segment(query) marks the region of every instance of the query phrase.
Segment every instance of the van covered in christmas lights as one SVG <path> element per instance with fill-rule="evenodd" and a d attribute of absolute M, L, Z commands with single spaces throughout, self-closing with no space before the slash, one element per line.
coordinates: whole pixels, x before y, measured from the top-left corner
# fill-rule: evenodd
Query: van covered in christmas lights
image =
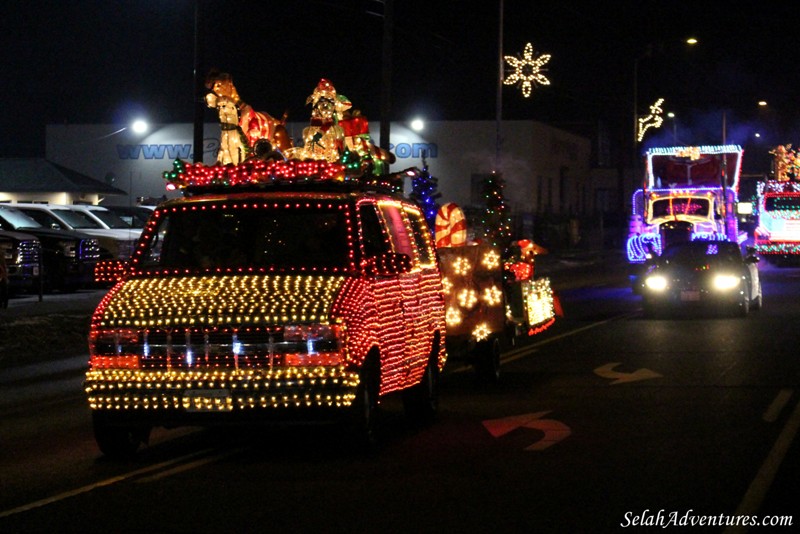
<path fill-rule="evenodd" d="M 381 396 L 401 391 L 408 415 L 428 419 L 436 410 L 439 373 L 445 364 L 445 317 L 442 283 L 430 232 L 419 207 L 393 194 L 335 183 L 339 165 L 316 162 L 311 168 L 281 162 L 281 171 L 230 166 L 205 168 L 221 173 L 215 179 L 188 164 L 180 170 L 198 188 L 157 208 L 146 227 L 123 277 L 106 295 L 92 316 L 90 336 L 90 366 L 85 383 L 98 444 L 103 453 L 117 457 L 133 453 L 152 427 L 265 419 L 345 415 L 368 441 L 374 439 L 376 409 Z M 295 182 L 290 189 L 270 183 L 277 174 Z M 269 177 L 248 187 L 246 176 Z"/>

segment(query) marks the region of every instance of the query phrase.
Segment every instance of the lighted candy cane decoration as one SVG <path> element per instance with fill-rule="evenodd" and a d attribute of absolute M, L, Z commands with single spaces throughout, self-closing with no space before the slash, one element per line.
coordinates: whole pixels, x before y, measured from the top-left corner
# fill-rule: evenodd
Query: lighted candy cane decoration
<path fill-rule="evenodd" d="M 454 203 L 446 203 L 440 207 L 437 213 L 435 221 L 435 238 L 437 247 L 453 247 L 465 245 L 467 238 L 467 229 L 464 214 L 460 207 Z"/>

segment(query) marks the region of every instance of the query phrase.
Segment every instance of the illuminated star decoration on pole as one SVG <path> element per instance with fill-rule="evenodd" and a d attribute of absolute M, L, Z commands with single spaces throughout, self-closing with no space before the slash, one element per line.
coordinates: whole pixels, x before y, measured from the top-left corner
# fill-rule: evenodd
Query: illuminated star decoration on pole
<path fill-rule="evenodd" d="M 663 111 L 661 107 L 665 99 L 661 98 L 649 107 L 650 111 L 648 115 L 638 119 L 638 130 L 637 141 L 642 141 L 645 133 L 649 128 L 659 128 L 663 122 L 663 117 L 662 115 Z"/>
<path fill-rule="evenodd" d="M 541 73 L 547 70 L 543 68 L 545 64 L 549 62 L 551 54 L 544 54 L 534 57 L 532 43 L 527 43 L 521 58 L 513 56 L 504 56 L 505 61 L 514 69 L 513 73 L 502 82 L 506 85 L 520 84 L 519 85 L 525 98 L 529 98 L 533 86 L 537 84 L 544 85 L 549 85 L 550 81 Z"/>

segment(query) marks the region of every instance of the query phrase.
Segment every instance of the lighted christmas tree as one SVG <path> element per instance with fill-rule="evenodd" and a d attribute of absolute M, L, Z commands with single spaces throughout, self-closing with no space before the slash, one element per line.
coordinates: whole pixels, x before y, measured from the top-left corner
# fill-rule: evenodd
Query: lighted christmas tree
<path fill-rule="evenodd" d="M 491 173 L 485 180 L 483 186 L 483 193 L 486 205 L 483 217 L 481 223 L 484 235 L 484 239 L 496 246 L 505 247 L 508 243 L 511 236 L 511 227 L 510 214 L 503 194 L 504 182 L 502 175 L 495 173 Z"/>
<path fill-rule="evenodd" d="M 442 195 L 438 191 L 438 178 L 432 177 L 428 169 L 427 162 L 423 158 L 423 169 L 412 178 L 412 191 L 409 196 L 411 200 L 415 201 L 423 208 L 423 212 L 430 228 L 434 229 L 436 216 L 439 206 L 436 200 Z"/>

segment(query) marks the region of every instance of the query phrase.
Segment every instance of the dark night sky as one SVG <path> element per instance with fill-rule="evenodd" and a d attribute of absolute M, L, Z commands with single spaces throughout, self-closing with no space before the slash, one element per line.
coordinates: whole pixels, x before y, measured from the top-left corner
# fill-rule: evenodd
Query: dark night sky
<path fill-rule="evenodd" d="M 659 96 L 666 97 L 665 110 L 677 112 L 686 144 L 720 141 L 704 139 L 703 127 L 718 132 L 721 112 L 725 108 L 732 139 L 760 120 L 776 132 L 776 143 L 800 142 L 800 127 L 796 127 L 800 68 L 796 67 L 800 38 L 794 28 L 798 14 L 794 2 L 621 1 L 615 2 L 505 0 L 504 53 L 516 56 L 531 41 L 536 53 L 552 53 L 546 74 L 552 85 L 536 88 L 528 100 L 510 85 L 502 90 L 504 119 L 534 119 L 570 129 L 601 120 L 626 135 L 632 131 L 633 66 L 639 58 L 639 108 L 643 111 Z M 0 156 L 44 156 L 46 123 L 112 123 L 124 125 L 139 113 L 154 123 L 192 122 L 194 0 L 33 0 L 5 6 L 0 23 L 4 79 L 0 87 L 4 112 L 0 124 Z M 230 72 L 244 101 L 277 117 L 286 109 L 292 121 L 308 120 L 305 99 L 321 77 L 327 78 L 375 123 L 380 118 L 381 42 L 382 3 L 372 0 L 241 1 L 201 0 L 201 74 L 213 67 Z M 498 2 L 396 0 L 392 88 L 392 120 L 404 120 L 414 114 L 439 120 L 495 119 L 498 54 Z M 701 42 L 690 50 L 680 43 L 691 34 Z M 769 110 L 756 110 L 758 99 L 769 101 Z M 207 110 L 206 121 L 216 120 L 212 111 Z"/>

